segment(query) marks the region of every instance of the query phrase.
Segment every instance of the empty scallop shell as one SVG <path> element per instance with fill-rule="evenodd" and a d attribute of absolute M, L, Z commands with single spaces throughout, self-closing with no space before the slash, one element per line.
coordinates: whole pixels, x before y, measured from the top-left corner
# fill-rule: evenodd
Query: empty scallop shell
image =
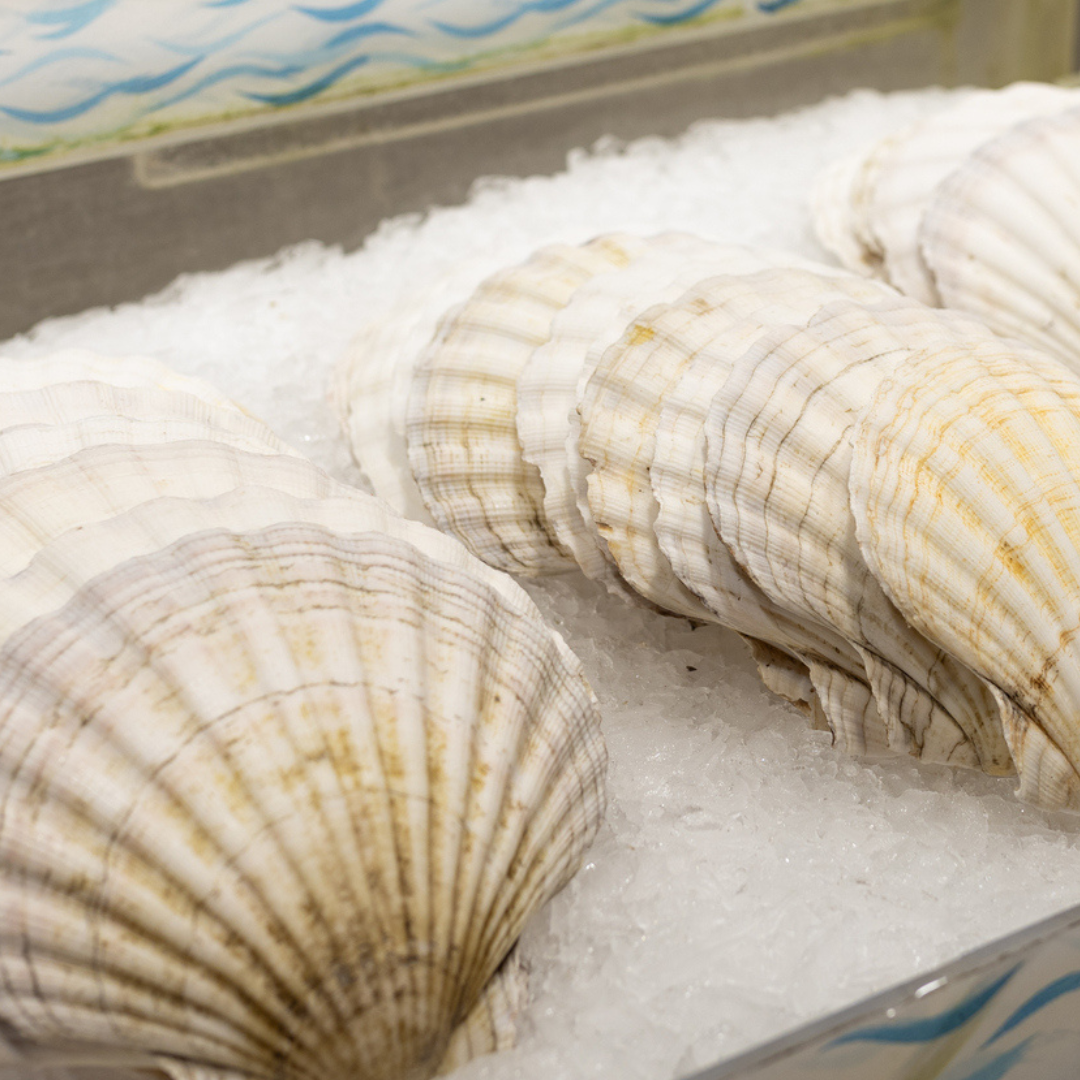
<path fill-rule="evenodd" d="M 535 465 L 543 482 L 545 515 L 559 543 L 570 552 L 586 576 L 605 581 L 611 590 L 628 594 L 592 518 L 587 495 L 588 464 L 578 451 L 580 427 L 577 405 L 605 349 L 616 341 L 638 313 L 657 303 L 675 299 L 698 278 L 721 272 L 745 272 L 786 260 L 799 261 L 782 253 L 756 252 L 741 246 L 715 244 L 687 234 L 669 233 L 652 238 L 626 267 L 600 274 L 579 286 L 552 322 L 549 340 L 534 350 L 519 375 L 517 389 L 517 427 L 524 460 Z"/>
<path fill-rule="evenodd" d="M 848 503 L 851 430 L 883 378 L 923 344 L 931 351 L 955 341 L 987 340 L 989 333 L 970 322 L 948 317 L 896 296 L 871 307 L 841 299 L 827 306 L 802 329 L 791 327 L 770 332 L 734 363 L 731 374 L 712 402 L 706 422 L 706 484 L 710 513 L 724 542 L 754 581 L 776 604 L 811 622 L 817 620 L 853 643 L 860 655 L 893 751 L 1004 775 L 1013 769 L 991 698 L 974 674 L 909 627 L 863 560 Z"/>
<path fill-rule="evenodd" d="M 924 215 L 920 235 L 922 248 L 945 304 L 975 313 L 1001 334 L 1024 338 L 1056 354 L 1072 367 L 1080 371 L 1080 226 L 1076 223 L 1080 201 L 1080 108 L 1021 123 L 977 151 L 938 188 Z"/>
<path fill-rule="evenodd" d="M 224 448 L 265 474 L 208 498 L 200 480 L 170 479 L 171 497 L 140 486 L 169 467 L 131 462 L 167 458 L 160 446 L 90 444 L 67 457 L 12 473 L 2 483 L 24 486 L 19 518 L 33 531 L 32 479 L 72 495 L 71 510 L 44 512 L 33 557 L 0 583 L 0 878 L 1 1063 L 85 1061 L 160 1066 L 178 1076 L 424 1076 L 499 1042 L 520 990 L 519 970 L 506 958 L 528 914 L 570 876 L 601 820 L 604 759 L 594 701 L 571 654 L 516 585 L 476 562 L 455 541 L 393 515 L 380 501 L 355 493 L 307 499 L 289 493 L 285 473 L 318 472 L 294 457 Z M 222 465 L 203 439 L 168 445 L 201 477 Z M 101 495 L 74 498 L 91 460 Z"/>
<path fill-rule="evenodd" d="M 719 363 L 729 361 L 772 322 L 810 316 L 836 274 L 824 267 L 825 276 L 795 265 L 813 266 L 792 256 L 786 268 L 780 258 L 770 271 L 768 255 L 734 251 L 729 275 L 707 278 L 667 304 L 657 303 L 631 321 L 620 339 L 604 352 L 581 394 L 578 410 L 581 418 L 579 454 L 593 466 L 587 476 L 589 508 L 623 576 L 637 591 L 666 610 L 706 619 L 713 617 L 691 582 L 678 576 L 658 542 L 655 525 L 659 509 L 650 480 L 657 426 L 664 400 L 697 354 L 711 345 Z M 695 482 L 686 474 L 674 479 L 679 488 Z M 861 289 L 867 288 L 861 280 L 845 275 Z M 706 565 L 702 576 L 709 581 L 713 572 Z"/>
<path fill-rule="evenodd" d="M 1000 705 L 1004 732 L 1020 775 L 1020 798 L 1048 808 L 1080 809 L 1080 661 L 1076 631 L 1080 618 L 1076 581 L 1080 580 L 1080 384 L 1065 368 L 1020 346 L 1000 341 L 917 354 L 882 383 L 864 420 L 855 428 L 850 497 L 861 546 L 867 561 L 910 623 L 988 680 Z"/>
<path fill-rule="evenodd" d="M 696 594 L 719 620 L 743 632 L 778 640 L 765 630 L 777 631 L 774 618 L 759 626 L 747 621 L 766 609 L 750 601 L 745 589 L 750 584 L 711 525 L 705 493 L 705 420 L 710 401 L 723 386 L 736 359 L 771 326 L 805 323 L 822 307 L 844 295 L 871 302 L 893 295 L 892 290 L 849 274 L 825 276 L 807 269 L 761 271 L 741 278 L 715 279 L 698 284 L 650 325 L 665 342 L 664 356 L 672 359 L 666 366 L 658 348 L 649 364 L 667 367 L 667 381 L 656 414 L 643 421 L 654 433 L 648 476 L 657 507 L 651 528 L 656 543 L 680 581 Z"/>
<path fill-rule="evenodd" d="M 575 564 L 553 535 L 544 512 L 544 487 L 536 467 L 522 458 L 516 423 L 516 381 L 533 350 L 550 337 L 552 319 L 580 285 L 598 273 L 626 264 L 647 242 L 632 236 L 602 236 L 583 246 L 554 245 L 540 250 L 523 264 L 492 276 L 456 311 L 449 314 L 414 371 L 409 392 L 406 426 L 409 465 L 428 510 L 440 528 L 453 534 L 489 565 L 527 575 L 560 572 Z"/>
<path fill-rule="evenodd" d="M 384 316 L 365 323 L 335 368 L 330 398 L 332 407 L 347 435 L 354 459 L 371 489 L 403 515 L 433 525 L 409 466 L 405 426 L 409 390 L 415 365 L 440 326 L 428 303 L 418 304 L 411 298 L 392 307 Z M 486 258 L 456 259 L 452 268 L 423 287 L 428 302 L 441 297 L 447 309 L 458 306 L 490 271 Z"/>
<path fill-rule="evenodd" d="M 938 290 L 919 249 L 919 223 L 936 187 L 975 150 L 1019 122 L 1069 108 L 1077 102 L 1077 90 L 1038 83 L 1016 83 L 1000 90 L 978 90 L 964 95 L 959 101 L 874 143 L 871 147 L 824 171 L 811 199 L 819 240 L 849 268 L 881 276 L 906 293 L 929 304 L 941 303 Z"/>

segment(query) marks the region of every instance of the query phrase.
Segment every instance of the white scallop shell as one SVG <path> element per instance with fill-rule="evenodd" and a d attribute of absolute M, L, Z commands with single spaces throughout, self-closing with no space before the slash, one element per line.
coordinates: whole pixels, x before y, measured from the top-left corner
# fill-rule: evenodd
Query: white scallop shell
<path fill-rule="evenodd" d="M 1020 124 L 976 152 L 938 188 L 924 215 L 920 236 L 924 257 L 932 270 L 945 304 L 975 313 L 1001 334 L 1025 338 L 1061 357 L 1071 367 L 1080 371 L 1080 148 L 1080 108 Z"/>
<path fill-rule="evenodd" d="M 949 106 L 875 142 L 869 148 L 825 170 L 815 187 L 811 200 L 819 240 L 849 268 L 883 277 L 902 291 L 929 304 L 941 303 L 938 291 L 918 247 L 919 224 L 935 188 L 976 149 L 1020 121 L 1069 108 L 1077 102 L 1077 89 L 1038 83 L 1016 83 L 1000 90 L 978 90 L 967 94 Z"/>
<path fill-rule="evenodd" d="M 434 524 L 409 469 L 405 424 L 409 389 L 416 363 L 438 330 L 440 319 L 432 314 L 431 300 L 442 297 L 447 309 L 459 305 L 484 277 L 487 260 L 477 257 L 456 261 L 453 267 L 424 286 L 426 302 L 418 305 L 412 298 L 394 305 L 387 313 L 364 324 L 336 365 L 329 400 L 348 438 L 353 457 L 372 490 L 400 513 L 428 524 Z"/>
<path fill-rule="evenodd" d="M 798 617 L 827 626 L 854 644 L 862 659 L 892 751 L 1001 774 L 1013 771 L 991 698 L 973 674 L 911 628 L 881 588 L 862 558 L 848 501 L 851 430 L 883 378 L 915 350 L 989 339 L 989 332 L 896 296 L 871 307 L 842 299 L 827 306 L 802 329 L 791 327 L 770 332 L 734 363 L 730 376 L 712 401 L 706 421 L 707 457 L 705 472 L 710 513 L 726 546 L 767 596 Z"/>
<path fill-rule="evenodd" d="M 910 623 L 988 680 L 1000 706 L 1005 733 L 1020 776 L 1020 797 L 1044 807 L 1080 809 L 1080 660 L 1076 630 L 1080 622 L 1080 544 L 1080 384 L 1065 368 L 1014 343 L 990 342 L 978 347 L 948 348 L 915 355 L 879 387 L 866 418 L 855 428 L 850 495 L 861 546 L 867 561 Z"/>
<path fill-rule="evenodd" d="M 552 319 L 580 285 L 597 274 L 628 263 L 647 243 L 636 236 L 601 236 L 583 246 L 553 245 L 539 251 L 523 264 L 492 276 L 457 310 L 446 316 L 434 340 L 417 364 L 410 384 L 406 428 L 411 473 L 434 520 L 490 565 L 528 575 L 564 571 L 575 564 L 552 534 L 544 512 L 544 487 L 536 467 L 522 458 L 516 423 L 516 382 L 532 351 L 550 337 Z"/>
<path fill-rule="evenodd" d="M 524 459 L 537 467 L 544 487 L 544 513 L 559 543 L 570 552 L 587 577 L 603 580 L 616 592 L 628 593 L 596 528 L 587 502 L 588 463 L 577 453 L 580 430 L 577 403 L 605 348 L 615 342 L 635 315 L 654 304 L 677 297 L 698 278 L 727 268 L 734 272 L 766 265 L 770 253 L 757 254 L 744 247 L 715 244 L 687 234 L 670 233 L 651 238 L 626 267 L 600 274 L 579 286 L 552 322 L 550 338 L 533 352 L 518 377 L 517 429 Z"/>
<path fill-rule="evenodd" d="M 19 518 L 33 533 L 35 484 L 70 497 L 69 509 L 45 499 L 33 558 L 0 583 L 0 975 L 0 1023 L 8 1048 L 0 1060 L 93 1060 L 159 1066 L 179 1076 L 429 1075 L 475 1047 L 496 1045 L 521 983 L 512 961 L 495 977 L 529 913 L 571 875 L 601 819 L 604 758 L 594 701 L 573 658 L 521 590 L 439 533 L 396 517 L 378 500 L 358 494 L 297 499 L 285 474 L 319 473 L 297 458 L 225 447 L 225 453 L 266 475 L 207 499 L 201 489 L 223 460 L 203 442 L 184 439 L 172 445 L 91 445 L 4 478 L 24 491 Z M 181 455 L 187 470 L 166 466 L 167 451 Z M 90 475 L 101 493 L 76 494 Z M 151 493 L 166 475 L 172 496 Z"/>
<path fill-rule="evenodd" d="M 900 290 L 928 304 L 940 303 L 939 293 L 919 249 L 918 235 L 920 222 L 936 186 L 948 177 L 974 150 L 1014 125 L 1031 117 L 1063 110 L 1077 103 L 1078 90 L 1039 83 L 1015 83 L 1001 90 L 976 91 L 955 105 L 916 124 L 905 137 L 897 140 L 882 162 L 867 216 L 869 229 L 882 253 L 887 279 Z"/>
<path fill-rule="evenodd" d="M 57 460 L 0 476 L 0 503 L 5 509 L 0 521 L 0 574 L 17 574 L 51 538 L 122 513 L 146 501 L 160 497 L 207 499 L 235 489 L 253 486 L 273 489 L 305 499 L 343 494 L 343 487 L 303 457 L 242 450 L 211 439 L 142 445 L 108 444 L 81 447 Z"/>
<path fill-rule="evenodd" d="M 812 222 L 816 236 L 824 248 L 835 255 L 844 267 L 864 275 L 886 280 L 881 254 L 867 230 L 865 204 L 878 155 L 863 148 L 831 163 L 816 177 L 809 199 Z M 880 144 L 874 144 L 875 152 Z"/>
<path fill-rule="evenodd" d="M 691 582 L 679 577 L 658 542 L 655 525 L 659 509 L 650 480 L 657 426 L 664 400 L 700 350 L 714 345 L 718 356 L 740 351 L 772 321 L 799 317 L 796 309 L 787 306 L 788 292 L 801 295 L 807 317 L 817 308 L 816 298 L 838 272 L 822 267 L 823 275 L 793 266 L 814 267 L 811 263 L 791 257 L 788 268 L 781 259 L 768 271 L 768 255 L 734 250 L 729 261 L 732 273 L 704 279 L 668 304 L 659 303 L 638 315 L 627 327 L 621 338 L 604 352 L 584 388 L 578 407 L 581 423 L 579 453 L 592 466 L 587 478 L 588 504 L 599 531 L 626 581 L 661 608 L 698 618 L 713 618 Z M 680 475 L 675 482 L 682 488 L 685 477 Z"/>
<path fill-rule="evenodd" d="M 336 368 L 333 401 L 340 422 L 346 430 L 352 455 L 372 490 L 402 514 L 429 525 L 434 524 L 409 468 L 405 429 L 405 417 L 414 359 L 421 355 L 434 329 L 424 318 L 421 306 L 402 304 L 385 316 L 366 325 Z"/>
<path fill-rule="evenodd" d="M 753 587 L 711 525 L 705 490 L 705 420 L 711 400 L 724 384 L 735 361 L 772 325 L 803 324 L 827 304 L 846 295 L 870 303 L 895 294 L 889 288 L 850 274 L 824 276 L 808 269 L 768 270 L 739 278 L 713 279 L 690 290 L 652 325 L 678 353 L 656 415 L 649 478 L 657 509 L 651 528 L 657 544 L 678 578 L 703 601 L 718 620 L 745 633 L 776 640 L 775 611 L 764 624 L 751 622 L 775 606 Z M 759 598 L 752 601 L 746 589 L 750 588 Z"/>
<path fill-rule="evenodd" d="M 238 405 L 209 383 L 195 377 L 180 374 L 154 358 L 142 356 L 104 356 L 87 349 L 69 348 L 35 359 L 19 359 L 0 357 L 4 367 L 3 389 L 7 391 L 30 391 L 78 381 L 104 382 L 115 388 L 145 388 L 186 393 L 217 407 L 235 411 L 242 411 Z"/>
<path fill-rule="evenodd" d="M 594 464 L 580 452 L 581 430 L 580 405 L 605 354 L 637 316 L 657 304 L 675 301 L 695 282 L 718 273 L 747 274 L 769 267 L 797 266 L 812 268 L 816 265 L 791 253 L 706 242 L 683 234 L 665 234 L 651 240 L 651 246 L 626 269 L 599 276 L 579 288 L 553 323 L 551 340 L 535 352 L 522 377 L 528 382 L 519 407 L 519 430 L 524 422 L 533 429 L 521 438 L 537 460 L 545 486 L 545 508 L 561 541 L 572 551 L 586 576 L 603 578 L 612 584 L 611 563 L 617 564 L 595 524 L 589 497 L 589 477 Z M 524 413 L 531 402 L 540 402 L 540 408 Z M 818 268 L 829 275 L 831 268 Z"/>

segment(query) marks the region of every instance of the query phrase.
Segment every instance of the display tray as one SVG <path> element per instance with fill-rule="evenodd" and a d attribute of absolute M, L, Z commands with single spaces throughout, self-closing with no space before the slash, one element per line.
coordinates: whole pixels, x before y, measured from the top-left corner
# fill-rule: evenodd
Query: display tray
<path fill-rule="evenodd" d="M 696 1073 L 691 1080 L 798 1080 L 812 1077 L 849 1078 L 878 1077 L 888 1080 L 907 1078 L 1008 1078 L 1012 1080 L 1063 1080 L 1075 1076 L 1080 1056 L 1080 909 L 1080 905 L 991 943 L 918 978 L 867 999 L 712 1068 Z"/>
<path fill-rule="evenodd" d="M 461 201 L 476 178 L 492 174 L 527 175 L 561 169 L 568 150 L 606 136 L 671 135 L 703 116 L 761 116 L 863 85 L 888 90 L 940 84 L 1000 85 L 1021 78 L 1057 79 L 1073 71 L 1076 0 L 874 0 L 820 5 L 762 25 L 683 31 L 643 45 L 623 46 L 419 90 L 296 110 L 21 166 L 0 173 L 0 205 L 6 225 L 0 244 L 0 338 L 8 338 L 45 318 L 146 296 L 186 271 L 219 269 L 309 238 L 355 248 L 388 216 Z M 1080 1056 L 1080 907 L 1074 907 L 980 948 L 928 973 L 693 1075 L 693 1080 L 786 1080 L 807 1077 L 1072 1080 Z"/>

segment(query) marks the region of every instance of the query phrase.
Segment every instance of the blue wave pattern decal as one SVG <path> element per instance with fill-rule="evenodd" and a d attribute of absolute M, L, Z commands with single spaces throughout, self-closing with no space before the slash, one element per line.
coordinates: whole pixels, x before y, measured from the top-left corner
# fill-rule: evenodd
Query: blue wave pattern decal
<path fill-rule="evenodd" d="M 67 37 L 85 28 L 113 4 L 116 0 L 88 0 L 88 2 L 64 9 L 52 11 L 48 10 L 31 11 L 26 20 L 32 25 L 52 26 L 56 28 L 46 33 L 38 34 L 40 38 L 53 39 Z"/>
<path fill-rule="evenodd" d="M 1076 996 L 1080 991 L 1080 925 L 1075 924 L 1058 931 L 1056 936 L 980 974 L 976 968 L 967 976 L 943 978 L 908 998 L 906 1002 L 893 1004 L 881 1022 L 865 1023 L 841 1034 L 807 1047 L 807 1052 L 792 1054 L 785 1077 L 804 1076 L 818 1080 L 827 1075 L 834 1080 L 860 1080 L 874 1074 L 925 1080 L 1007 1080 L 1046 1076 L 1080 1075 L 1080 1013 Z"/>
<path fill-rule="evenodd" d="M 703 14 L 715 5 L 716 0 L 699 0 L 701 1 L 683 10 L 669 14 L 643 16 L 646 21 L 658 26 L 671 26 L 686 22 Z"/>
<path fill-rule="evenodd" d="M 190 0 L 18 0 L 0 7 L 0 162 L 37 154 L 68 144 L 143 133 L 319 99 L 362 93 L 493 64 L 566 35 L 593 34 L 597 42 L 631 28 L 656 30 L 723 13 L 762 18 L 801 0 L 583 0 Z"/>
<path fill-rule="evenodd" d="M 987 986 L 971 994 L 960 1002 L 933 1016 L 858 1029 L 833 1040 L 827 1047 L 838 1046 L 855 1042 L 876 1042 L 900 1044 L 928 1043 L 950 1034 L 968 1022 L 985 1008 L 1009 982 L 1019 969 L 1018 964 Z"/>
<path fill-rule="evenodd" d="M 1055 980 L 1033 995 L 1006 1020 L 987 1042 L 989 1045 L 1062 996 L 1080 990 L 1080 972 L 1071 972 Z"/>
<path fill-rule="evenodd" d="M 180 65 L 168 71 L 154 75 L 135 77 L 108 85 L 83 100 L 75 102 L 65 108 L 41 111 L 0 106 L 0 112 L 10 117 L 38 124 L 50 124 L 80 116 L 97 106 L 115 94 L 144 95 L 169 85 L 191 70 L 199 61 L 195 60 Z"/>
<path fill-rule="evenodd" d="M 962 1080 L 1003 1080 L 1015 1065 L 1023 1061 L 1027 1052 L 1034 1042 L 1033 1035 L 1016 1046 L 979 1065 L 972 1071 L 966 1073 Z"/>
<path fill-rule="evenodd" d="M 313 18 L 328 22 L 342 22 L 351 21 L 369 13 L 381 4 L 384 0 L 360 0 L 362 1 L 335 8 L 323 8 L 297 7 L 296 10 Z"/>

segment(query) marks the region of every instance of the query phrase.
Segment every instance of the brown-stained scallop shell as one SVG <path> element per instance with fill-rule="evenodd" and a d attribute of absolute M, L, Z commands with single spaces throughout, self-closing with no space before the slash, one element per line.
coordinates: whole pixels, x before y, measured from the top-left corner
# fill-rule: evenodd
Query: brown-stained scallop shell
<path fill-rule="evenodd" d="M 504 1042 L 521 995 L 521 971 L 510 952 L 527 916 L 573 874 L 602 817 L 604 754 L 594 699 L 576 661 L 518 586 L 481 564 L 452 539 L 400 518 L 375 498 L 342 488 L 300 459 L 272 447 L 216 449 L 212 437 L 142 444 L 139 426 L 95 422 L 74 448 L 67 434 L 2 477 L 19 511 L 24 549 L 0 580 L 0 921 L 0 1066 L 81 1063 L 159 1067 L 177 1077 L 427 1076 Z M 234 478 L 213 479 L 225 458 L 245 463 Z M 34 483 L 56 495 L 35 519 Z M 76 490 L 91 474 L 101 491 L 84 499 Z"/>

